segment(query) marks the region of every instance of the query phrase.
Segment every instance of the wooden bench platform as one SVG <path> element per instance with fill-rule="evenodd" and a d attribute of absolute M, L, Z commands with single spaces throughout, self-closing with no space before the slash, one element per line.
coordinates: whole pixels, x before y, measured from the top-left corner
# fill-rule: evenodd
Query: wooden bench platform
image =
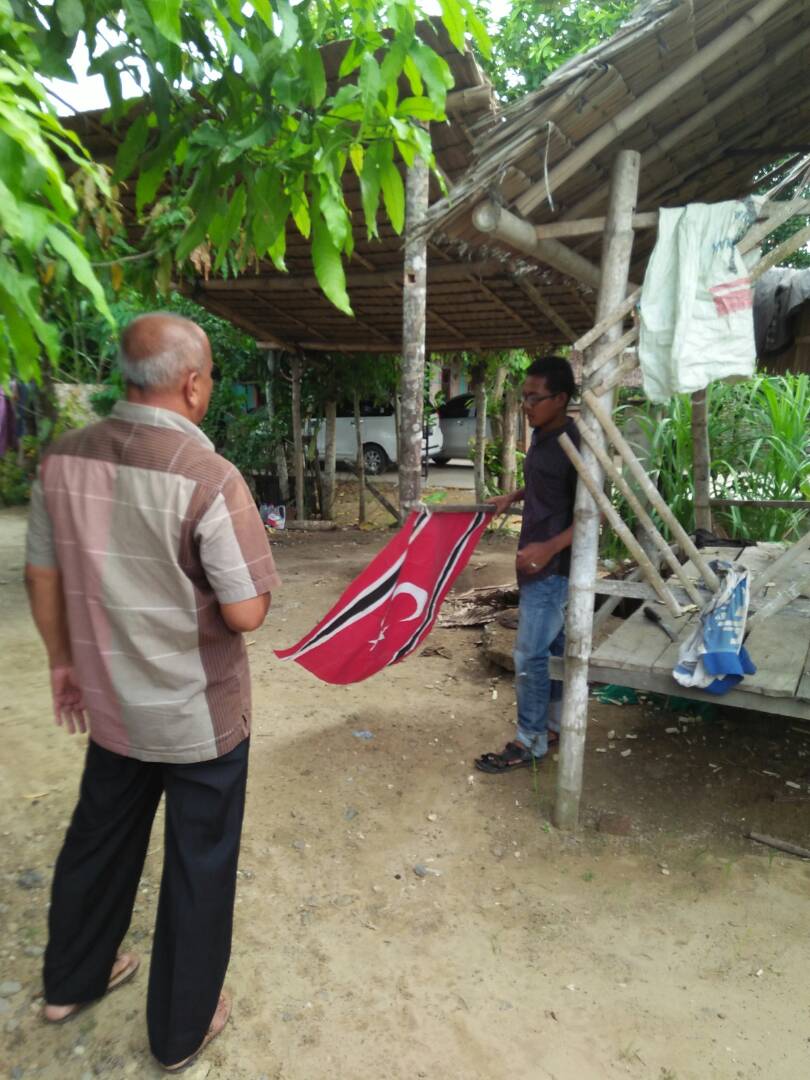
<path fill-rule="evenodd" d="M 697 615 L 693 613 L 676 620 L 660 605 L 655 606 L 665 624 L 677 634 L 677 641 L 672 643 L 661 629 L 644 617 L 641 607 L 622 623 L 592 654 L 589 671 L 589 682 L 621 685 L 637 689 L 810 720 L 810 616 L 807 600 L 800 598 L 752 630 L 745 646 L 757 667 L 757 675 L 745 677 L 737 688 L 721 697 L 679 685 L 671 675 L 681 643 L 692 631 Z M 746 565 L 756 578 L 783 549 L 780 544 L 759 544 L 755 547 L 707 549 L 702 553 L 708 558 L 725 558 Z M 794 569 L 796 576 L 810 579 L 810 557 L 810 553 Z M 551 677 L 562 678 L 563 661 L 559 659 L 551 662 Z M 697 579 L 697 572 L 687 563 L 687 567 Z"/>

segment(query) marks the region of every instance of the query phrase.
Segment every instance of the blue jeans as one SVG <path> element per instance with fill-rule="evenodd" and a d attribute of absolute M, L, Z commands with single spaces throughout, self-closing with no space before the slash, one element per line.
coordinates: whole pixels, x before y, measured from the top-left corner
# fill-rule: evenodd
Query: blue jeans
<path fill-rule="evenodd" d="M 563 683 L 549 678 L 549 656 L 562 656 L 564 649 L 564 628 L 568 589 L 568 577 L 549 576 L 520 584 L 519 622 L 514 653 L 518 723 L 516 741 L 531 751 L 535 757 L 545 756 L 548 748 L 548 730 L 558 731 Z"/>

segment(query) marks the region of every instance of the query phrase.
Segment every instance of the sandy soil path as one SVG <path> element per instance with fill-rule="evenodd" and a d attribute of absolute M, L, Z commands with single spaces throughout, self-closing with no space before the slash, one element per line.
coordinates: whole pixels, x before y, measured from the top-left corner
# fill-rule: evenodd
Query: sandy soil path
<path fill-rule="evenodd" d="M 189 1076 L 195 1080 L 608 1080 L 617 1076 L 653 1080 L 797 1080 L 808 1075 L 810 1044 L 807 985 L 810 866 L 788 857 L 755 850 L 741 835 L 750 826 L 808 844 L 810 802 L 774 802 L 772 796 L 808 790 L 810 725 L 731 712 L 688 724 L 649 706 L 593 706 L 587 758 L 584 827 L 576 836 L 561 836 L 548 825 L 555 765 L 494 779 L 473 772 L 474 755 L 500 746 L 511 731 L 514 697 L 509 677 L 487 665 L 475 630 L 436 631 L 430 641 L 449 655 L 415 658 L 358 686 L 337 689 L 273 658 L 272 647 L 291 643 L 315 621 L 386 538 L 380 533 L 342 531 L 319 535 L 287 534 L 275 547 L 284 582 L 266 627 L 252 637 L 256 716 L 230 982 L 235 998 L 234 1021 Z M 146 965 L 135 981 L 61 1029 L 46 1029 L 37 1021 L 50 870 L 75 798 L 84 744 L 52 727 L 44 658 L 26 611 L 20 579 L 25 514 L 0 511 L 0 707 L 2 818 L 0 885 L 0 1076 L 57 1080 L 158 1076 L 148 1054 L 143 1018 Z M 160 829 L 156 828 L 128 941 L 148 957 L 162 853 Z M 480 547 L 462 585 L 503 582 L 511 575 L 512 545 L 507 539 Z M 630 835 L 614 837 L 594 827 L 601 814 L 612 811 L 630 816 Z M 438 872 L 417 877 L 415 864 Z"/>

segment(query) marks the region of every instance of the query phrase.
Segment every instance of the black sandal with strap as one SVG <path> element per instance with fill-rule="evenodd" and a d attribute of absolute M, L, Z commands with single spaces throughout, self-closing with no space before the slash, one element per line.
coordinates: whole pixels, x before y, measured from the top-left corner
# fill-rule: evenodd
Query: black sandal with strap
<path fill-rule="evenodd" d="M 501 753 L 486 753 L 475 760 L 475 767 L 481 771 L 489 773 L 500 773 L 512 771 L 516 769 L 528 767 L 540 760 L 534 757 L 528 749 L 515 742 L 508 742 Z"/>

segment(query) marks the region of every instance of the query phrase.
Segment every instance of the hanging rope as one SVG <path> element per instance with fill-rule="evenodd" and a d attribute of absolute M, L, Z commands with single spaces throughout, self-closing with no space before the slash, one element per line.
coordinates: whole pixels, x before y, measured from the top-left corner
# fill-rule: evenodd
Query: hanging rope
<path fill-rule="evenodd" d="M 552 213 L 555 211 L 552 195 L 549 184 L 549 177 L 548 162 L 552 129 L 556 129 L 556 126 L 552 120 L 546 121 L 547 131 L 547 136 L 543 163 L 545 188 L 549 206 Z"/>

